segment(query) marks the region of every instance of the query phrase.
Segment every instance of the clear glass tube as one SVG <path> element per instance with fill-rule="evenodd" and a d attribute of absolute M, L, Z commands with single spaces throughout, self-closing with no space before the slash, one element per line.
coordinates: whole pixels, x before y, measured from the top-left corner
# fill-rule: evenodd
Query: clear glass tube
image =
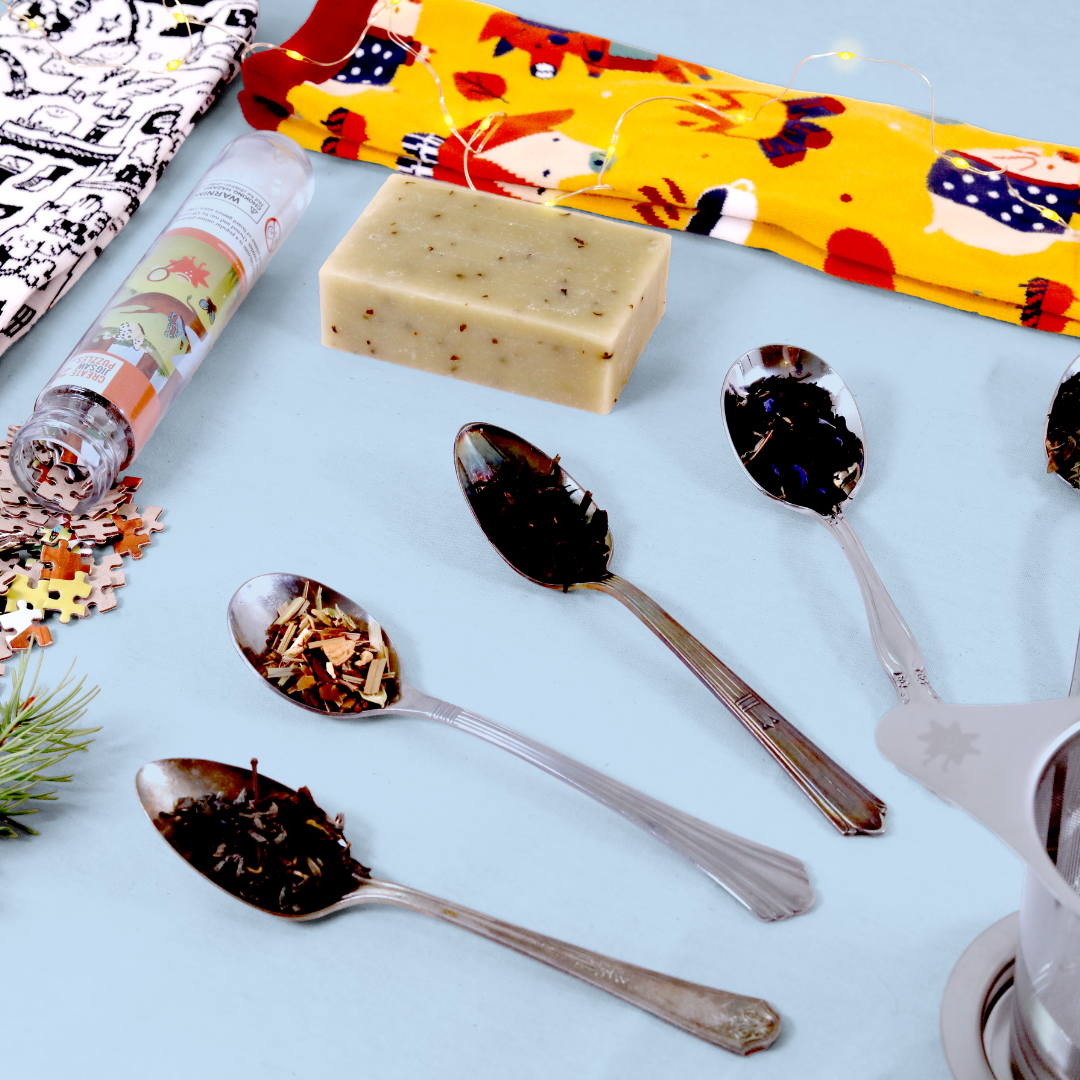
<path fill-rule="evenodd" d="M 123 469 L 133 461 L 185 387 L 227 323 L 308 206 L 313 190 L 313 170 L 307 154 L 297 143 L 280 133 L 254 132 L 235 139 L 227 145 L 40 394 L 34 412 L 20 430 L 11 448 L 10 467 L 17 484 L 35 501 L 59 513 L 69 513 L 53 500 L 49 471 L 63 466 L 79 500 L 73 512 L 86 511 L 102 499 Z"/>
<path fill-rule="evenodd" d="M 1020 915 L 1020 943 L 1015 970 L 1013 1023 L 1011 1049 L 1014 1075 L 1026 1080 L 1080 1080 L 1080 914 L 1054 897 L 1033 871 L 1027 870 Z M 1036 827 L 1057 870 L 1073 890 L 1080 892 L 1080 735 L 1066 742 L 1049 761 L 1037 788 L 1035 807 Z"/>

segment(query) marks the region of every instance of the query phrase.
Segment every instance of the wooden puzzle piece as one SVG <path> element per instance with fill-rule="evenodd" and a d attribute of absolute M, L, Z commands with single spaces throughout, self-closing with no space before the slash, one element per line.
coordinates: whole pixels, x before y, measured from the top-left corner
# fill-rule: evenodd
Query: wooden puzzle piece
<path fill-rule="evenodd" d="M 122 532 L 110 515 L 97 518 L 82 516 L 70 520 L 70 529 L 78 541 L 96 546 L 104 544 L 115 537 L 120 536 Z"/>
<path fill-rule="evenodd" d="M 14 566 L 8 566 L 4 563 L 4 567 L 0 572 L 0 594 L 5 593 L 17 574 L 19 573 L 18 563 Z"/>
<path fill-rule="evenodd" d="M 122 570 L 116 569 L 124 563 L 121 554 L 104 555 L 100 562 L 93 567 L 88 578 L 92 591 L 85 601 L 85 611 L 83 617 L 90 614 L 91 605 L 97 606 L 98 613 L 116 608 L 117 603 L 113 590 L 125 584 L 125 576 Z"/>
<path fill-rule="evenodd" d="M 72 580 L 54 579 L 43 580 L 40 587 L 47 588 L 47 599 L 44 605 L 45 610 L 54 610 L 60 612 L 60 622 L 67 623 L 73 614 L 79 617 L 86 615 L 85 605 L 74 603 L 78 599 L 84 599 L 90 596 L 92 589 L 84 571 L 77 571 Z"/>
<path fill-rule="evenodd" d="M 1 512 L 4 518 L 19 518 L 30 524 L 41 527 L 47 526 L 52 519 L 52 515 L 45 508 L 29 503 L 13 505 L 4 504 Z"/>
<path fill-rule="evenodd" d="M 121 531 L 122 535 L 113 545 L 114 552 L 120 554 L 129 554 L 136 559 L 143 557 L 141 548 L 147 546 L 151 543 L 150 536 L 145 532 L 141 531 L 142 519 L 138 517 L 126 520 L 118 515 L 113 515 L 113 520 Z"/>
<path fill-rule="evenodd" d="M 41 545 L 46 545 L 57 546 L 63 541 L 69 541 L 73 539 L 73 534 L 65 525 L 58 528 L 54 527 L 42 529 L 40 536 Z"/>
<path fill-rule="evenodd" d="M 41 578 L 73 580 L 77 571 L 84 570 L 82 553 L 70 549 L 68 540 L 61 538 L 57 547 L 43 544 L 41 558 L 42 567 Z"/>
<path fill-rule="evenodd" d="M 5 486 L 0 487 L 0 501 L 7 507 L 27 505 L 29 501 L 25 492 L 18 486 L 6 465 L 3 471 L 3 482 Z"/>
<path fill-rule="evenodd" d="M 18 573 L 7 588 L 5 612 L 11 614 L 28 605 L 32 605 L 33 609 L 43 613 L 48 605 L 49 597 L 49 582 L 38 582 L 31 586 L 27 574 Z M 4 621 L 5 616 L 0 616 L 0 626 L 5 626 Z"/>
<path fill-rule="evenodd" d="M 19 599 L 14 608 L 10 609 L 6 614 L 0 615 L 0 627 L 9 637 L 20 634 L 35 621 L 41 621 L 44 613 L 39 609 L 30 608 L 25 599 Z"/>
<path fill-rule="evenodd" d="M 10 638 L 7 643 L 11 650 L 24 650 L 30 648 L 31 641 L 35 641 L 41 647 L 45 647 L 54 643 L 51 634 L 47 627 L 34 623 L 29 625 L 20 633 Z"/>
<path fill-rule="evenodd" d="M 146 506 L 141 515 L 143 526 L 148 535 L 154 533 L 162 531 L 165 526 L 157 520 L 162 512 L 162 507 L 150 506 Z"/>
<path fill-rule="evenodd" d="M 70 473 L 74 471 L 63 465 L 54 465 L 47 471 L 47 479 L 49 487 L 48 495 L 55 502 L 68 512 L 74 512 L 89 492 L 90 482 L 88 478 L 71 477 Z"/>

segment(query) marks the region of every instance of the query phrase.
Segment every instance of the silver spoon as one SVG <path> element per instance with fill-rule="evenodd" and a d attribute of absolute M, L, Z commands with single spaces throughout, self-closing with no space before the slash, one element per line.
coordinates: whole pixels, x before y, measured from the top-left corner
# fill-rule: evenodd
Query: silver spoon
<path fill-rule="evenodd" d="M 647 796 L 541 744 L 470 711 L 422 693 L 405 682 L 399 657 L 384 628 L 381 632 L 397 676 L 398 694 L 385 705 L 385 711 L 430 718 L 485 740 L 517 756 L 574 787 L 628 819 L 690 861 L 764 921 L 777 921 L 803 913 L 812 908 L 814 897 L 805 865 L 798 859 L 720 829 Z M 269 628 L 282 604 L 301 594 L 308 579 L 278 572 L 253 578 L 239 588 L 228 606 L 228 620 L 233 639 L 242 657 L 261 682 L 293 704 L 327 716 L 285 692 L 260 674 L 251 659 L 264 651 Z M 335 605 L 365 626 L 373 623 L 370 615 L 349 598 L 313 580 L 309 586 L 322 589 L 323 606 Z M 365 716 L 365 712 L 334 716 Z"/>
<path fill-rule="evenodd" d="M 780 1034 L 780 1018 L 764 1000 L 716 990 L 615 960 L 513 925 L 419 891 L 387 881 L 369 879 L 320 910 L 302 914 L 289 914 L 252 904 L 256 909 L 293 921 L 313 920 L 363 904 L 388 904 L 423 914 L 468 930 L 579 979 L 636 1006 L 709 1043 L 741 1055 L 768 1048 Z M 251 778 L 251 772 L 216 762 L 196 759 L 166 759 L 145 764 L 136 776 L 137 794 L 148 817 L 182 858 L 192 864 L 191 855 L 175 844 L 158 814 L 172 814 L 179 799 L 216 794 L 235 800 Z M 262 794 L 296 794 L 290 788 L 259 774 L 259 786 Z"/>
<path fill-rule="evenodd" d="M 771 498 L 800 513 L 820 521 L 839 542 L 857 578 L 863 598 L 875 650 L 881 664 L 892 681 L 901 704 L 938 699 L 927 678 L 922 651 L 877 574 L 865 550 L 840 508 L 854 496 L 865 472 L 865 446 L 863 425 L 855 401 L 845 383 L 826 362 L 807 350 L 788 345 L 768 345 L 748 352 L 733 364 L 722 384 L 726 428 L 732 448 L 757 487 Z M 828 497 L 819 493 L 814 499 L 800 485 L 799 473 L 806 474 L 797 461 L 784 462 L 791 466 L 794 483 L 787 483 L 787 475 L 776 479 L 774 491 L 762 485 L 749 469 L 759 457 L 770 432 L 760 432 L 761 438 L 751 446 L 744 446 L 742 436 L 733 436 L 732 426 L 738 410 L 748 403 L 753 386 L 768 378 L 792 379 L 828 390 L 840 438 L 855 437 L 857 457 L 853 464 L 828 480 L 835 486 Z M 835 499 L 831 511 L 823 506 Z"/>
<path fill-rule="evenodd" d="M 594 535 L 578 563 L 579 571 L 561 575 L 573 580 L 542 580 L 537 574 L 535 547 L 529 548 L 521 531 L 503 534 L 499 517 L 483 493 L 507 487 L 507 478 L 523 468 L 538 476 L 557 476 L 573 501 L 586 509 L 585 516 L 590 523 L 602 512 L 584 490 L 554 460 L 517 435 L 493 425 L 474 423 L 461 428 L 455 442 L 455 457 L 459 483 L 482 530 L 508 564 L 534 583 L 565 591 L 588 588 L 616 597 L 662 640 L 756 738 L 835 827 L 845 835 L 882 833 L 886 805 L 816 746 L 643 592 L 607 569 L 613 549 L 610 532 L 598 543 Z M 598 521 L 602 530 L 606 518 Z"/>
<path fill-rule="evenodd" d="M 1066 369 L 1060 379 L 1051 402 L 1044 431 L 1044 446 L 1048 460 L 1048 470 L 1075 489 L 1080 490 L 1080 355 Z M 1080 697 L 1080 639 L 1077 648 L 1069 692 L 1070 697 Z"/>

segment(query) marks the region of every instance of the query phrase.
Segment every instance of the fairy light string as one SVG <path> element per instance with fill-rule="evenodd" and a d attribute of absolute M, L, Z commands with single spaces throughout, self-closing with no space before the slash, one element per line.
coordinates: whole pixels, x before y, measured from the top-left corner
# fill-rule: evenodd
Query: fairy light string
<path fill-rule="evenodd" d="M 985 169 L 960 155 L 941 150 L 936 143 L 936 100 L 931 80 L 916 68 L 897 61 L 871 57 L 845 50 L 807 55 L 797 65 L 781 93 L 761 103 L 752 115 L 741 108 L 731 113 L 685 97 L 670 95 L 651 96 L 629 106 L 617 118 L 595 184 L 566 192 L 542 204 L 553 208 L 566 199 L 591 192 L 615 190 L 602 179 L 613 165 L 623 123 L 636 108 L 658 101 L 674 101 L 713 113 L 722 119 L 738 125 L 752 124 L 769 105 L 784 101 L 802 67 L 811 61 L 835 57 L 843 61 L 862 59 L 877 64 L 889 64 L 915 73 L 926 83 L 931 99 L 929 142 L 935 157 L 948 160 L 955 168 L 994 180 L 1002 179 L 1011 197 L 1065 230 L 1071 236 L 1079 235 L 1057 211 L 1027 199 L 1012 183 L 1004 169 Z M 147 69 L 128 64 L 76 59 L 64 53 L 48 39 L 47 31 L 39 18 L 17 10 L 12 0 L 1 0 L 6 15 L 34 35 L 56 55 L 71 66 L 126 70 L 141 74 L 162 75 L 177 71 L 194 55 L 197 45 L 192 28 L 212 29 L 239 43 L 238 54 L 244 59 L 261 51 L 280 51 L 289 59 L 317 67 L 339 69 L 355 54 L 379 14 L 395 12 L 402 0 L 384 0 L 370 9 L 368 18 L 352 48 L 332 60 L 318 60 L 297 50 L 269 42 L 251 42 L 224 27 L 198 19 L 185 12 L 179 0 L 161 0 L 162 6 L 172 12 L 175 21 L 187 29 L 188 49 L 183 56 L 169 60 L 164 69 Z M 470 190 L 477 191 L 469 169 L 469 155 L 480 155 L 507 115 L 504 111 L 490 113 L 480 121 L 470 138 L 466 138 L 458 127 L 448 105 L 440 75 L 418 49 L 388 26 L 384 28 L 387 38 L 425 68 L 435 84 L 439 109 L 450 134 L 463 145 L 463 174 Z"/>

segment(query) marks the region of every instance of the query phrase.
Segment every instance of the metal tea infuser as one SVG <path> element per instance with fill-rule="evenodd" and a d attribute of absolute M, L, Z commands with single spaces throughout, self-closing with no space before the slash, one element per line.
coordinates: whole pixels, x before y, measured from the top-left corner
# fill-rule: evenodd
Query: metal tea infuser
<path fill-rule="evenodd" d="M 1026 868 L 1021 910 L 984 931 L 961 957 L 947 985 L 942 1005 L 942 1035 L 946 1058 L 956 1080 L 1080 1080 L 1080 695 L 1080 646 L 1069 698 L 1010 705 L 955 705 L 942 701 L 929 682 L 920 648 L 837 506 L 832 516 L 816 515 L 841 541 L 859 581 L 877 655 L 895 687 L 900 704 L 879 721 L 876 743 L 887 758 L 944 800 L 963 809 L 992 830 L 1023 859 Z M 829 366 L 808 351 L 791 346 L 767 346 L 744 355 L 730 370 L 724 384 L 724 395 L 743 395 L 752 384 L 770 375 L 825 383 L 852 431 L 862 440 L 864 430 L 853 398 Z M 1066 372 L 1059 389 L 1080 370 L 1080 359 Z"/>

